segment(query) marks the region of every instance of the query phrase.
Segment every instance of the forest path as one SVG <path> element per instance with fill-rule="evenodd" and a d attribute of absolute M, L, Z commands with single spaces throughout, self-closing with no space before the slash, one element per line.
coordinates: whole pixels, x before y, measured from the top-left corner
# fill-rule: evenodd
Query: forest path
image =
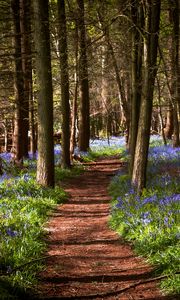
<path fill-rule="evenodd" d="M 122 289 L 140 281 L 152 277 L 152 270 L 142 258 L 136 256 L 129 245 L 112 230 L 108 226 L 108 222 L 110 211 L 110 198 L 108 195 L 107 188 L 111 178 L 121 167 L 120 159 L 114 157 L 106 159 L 88 165 L 86 172 L 77 177 L 69 180 L 64 185 L 65 190 L 70 194 L 67 204 L 59 205 L 53 213 L 47 225 L 49 233 L 48 244 L 49 242 L 48 255 L 53 256 L 46 260 L 46 269 L 40 275 L 38 288 L 41 299 L 115 299 L 149 299 L 176 299 L 162 296 L 155 282 L 144 283 L 133 288 L 122 291 Z"/>

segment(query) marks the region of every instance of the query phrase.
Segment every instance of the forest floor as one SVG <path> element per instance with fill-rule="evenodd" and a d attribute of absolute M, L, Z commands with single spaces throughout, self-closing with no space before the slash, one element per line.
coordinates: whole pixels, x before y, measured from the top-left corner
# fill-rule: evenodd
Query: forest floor
<path fill-rule="evenodd" d="M 153 272 L 153 267 L 148 265 L 146 261 L 142 257 L 138 257 L 133 251 L 131 245 L 124 241 L 119 235 L 109 228 L 108 223 L 110 212 L 110 199 L 107 189 L 111 179 L 122 166 L 120 160 L 116 157 L 103 158 L 93 163 L 88 164 L 85 172 L 76 178 L 70 179 L 63 184 L 65 189 L 69 194 L 69 199 L 65 204 L 57 206 L 46 225 L 48 234 L 48 249 L 45 270 L 39 274 L 39 283 L 37 287 L 38 294 L 38 299 L 74 299 L 78 300 L 83 299 L 117 299 L 121 300 L 144 299 L 175 300 L 177 296 L 163 296 L 158 287 L 159 281 L 149 280 L 154 277 Z"/>

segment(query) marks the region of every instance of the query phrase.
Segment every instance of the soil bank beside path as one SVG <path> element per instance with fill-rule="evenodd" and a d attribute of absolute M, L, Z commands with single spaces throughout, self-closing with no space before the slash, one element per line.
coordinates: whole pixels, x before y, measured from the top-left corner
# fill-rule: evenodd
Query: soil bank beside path
<path fill-rule="evenodd" d="M 38 290 L 41 299 L 112 299 L 126 300 L 129 299 L 144 299 L 151 300 L 155 299 L 164 300 L 174 300 L 179 298 L 173 297 L 162 296 L 159 290 L 156 282 L 144 283 L 130 289 L 121 290 L 135 283 L 152 277 L 152 268 L 141 258 L 136 256 L 129 245 L 113 231 L 108 226 L 108 222 L 110 211 L 110 198 L 108 195 L 107 188 L 112 176 L 121 168 L 121 164 L 118 158 L 105 158 L 95 163 L 89 164 L 86 171 L 81 175 L 76 178 L 70 179 L 64 186 L 65 190 L 70 194 L 69 199 L 66 204 L 59 205 L 54 212 L 47 225 L 49 234 L 49 242 L 48 255 L 52 256 L 45 261 L 46 265 L 45 269 L 40 275 Z"/>

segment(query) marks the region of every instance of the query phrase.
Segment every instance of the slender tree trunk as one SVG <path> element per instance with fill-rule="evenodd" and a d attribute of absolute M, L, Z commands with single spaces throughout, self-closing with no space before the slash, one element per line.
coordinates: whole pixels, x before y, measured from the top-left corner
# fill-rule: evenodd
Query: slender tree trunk
<path fill-rule="evenodd" d="M 11 0 L 11 6 L 13 18 L 14 28 L 14 37 L 15 55 L 14 53 L 15 59 L 15 106 L 14 121 L 13 144 L 12 155 L 13 153 L 13 162 L 18 165 L 21 165 L 23 162 L 23 143 L 24 145 L 23 136 L 23 118 L 24 96 L 24 83 L 23 78 L 22 61 L 21 52 L 22 54 L 21 45 L 21 41 L 20 18 L 20 7 L 19 0 Z"/>
<path fill-rule="evenodd" d="M 137 138 L 134 161 L 132 176 L 132 184 L 137 187 L 138 192 L 141 193 L 142 189 L 146 186 L 146 174 L 148 153 L 150 132 L 152 109 L 154 83 L 157 70 L 156 63 L 157 58 L 158 36 L 159 31 L 160 11 L 160 0 L 153 0 L 145 2 L 145 28 L 146 34 L 144 40 L 144 75 L 143 73 L 144 80 L 143 84 L 141 105 L 140 112 L 138 131 Z"/>
<path fill-rule="evenodd" d="M 86 35 L 84 19 L 84 0 L 77 0 L 79 15 L 78 23 L 79 35 L 80 50 L 79 67 L 79 74 L 80 96 L 80 108 L 79 129 L 79 147 L 80 151 L 87 151 L 89 147 L 90 131 L 89 109 L 89 91 L 88 70 L 87 62 L 86 43 Z"/>
<path fill-rule="evenodd" d="M 108 47 L 108 52 L 109 52 L 111 56 L 114 69 L 116 78 L 117 86 L 118 86 L 119 94 L 121 99 L 121 103 L 125 120 L 127 132 L 129 133 L 130 119 L 130 112 L 127 101 L 124 88 L 120 74 L 118 65 L 114 51 L 109 34 L 109 32 L 108 28 L 104 26 L 104 23 L 102 13 L 99 9 L 98 11 L 98 15 L 102 29 L 102 30 L 104 34 L 106 43 Z M 104 7 L 102 2 L 102 9 Z"/>
<path fill-rule="evenodd" d="M 179 147 L 180 145 L 180 131 L 178 117 L 178 104 L 180 95 L 179 92 L 179 81 L 178 83 L 179 75 L 179 64 L 180 66 L 179 59 L 179 36 L 180 32 L 179 25 L 179 0 L 169 0 L 170 8 L 170 20 L 172 24 L 173 28 L 172 43 L 172 74 L 171 85 L 171 89 L 173 104 L 173 116 L 174 124 L 173 122 L 174 127 L 173 140 L 173 146 L 175 147 Z"/>
<path fill-rule="evenodd" d="M 77 23 L 76 21 L 75 28 L 75 40 L 74 38 L 75 46 L 75 71 L 74 75 L 75 87 L 73 100 L 72 109 L 71 127 L 70 146 L 70 155 L 71 161 L 73 160 L 74 148 L 75 150 L 76 142 L 76 131 L 77 113 L 77 107 L 78 89 L 78 50 L 79 46 L 78 31 Z"/>
<path fill-rule="evenodd" d="M 24 157 L 28 157 L 29 144 L 28 140 L 29 122 L 29 105 L 31 89 L 32 81 L 32 75 L 31 52 L 30 39 L 31 35 L 31 31 L 30 6 L 30 0 L 20 0 L 20 18 L 21 36 L 21 40 L 22 60 L 22 64 L 24 83 L 24 103 L 22 112 L 23 114 L 23 148 L 24 146 L 23 153 Z"/>
<path fill-rule="evenodd" d="M 34 38 L 36 54 L 37 83 L 38 85 L 38 150 L 37 173 L 37 180 L 41 185 L 46 186 L 54 186 L 54 155 L 53 132 L 53 97 L 52 84 L 51 65 L 50 42 L 49 25 L 48 0 L 33 0 L 34 20 Z"/>
<path fill-rule="evenodd" d="M 143 9 L 141 3 L 137 0 L 136 1 L 132 0 L 131 3 L 131 16 L 134 26 L 132 30 L 132 61 L 131 78 L 132 84 L 131 88 L 132 92 L 131 103 L 131 111 L 130 134 L 130 140 L 129 147 L 131 155 L 130 164 L 130 174 L 133 168 L 135 151 L 137 135 L 140 110 L 141 99 L 142 69 L 143 42 L 142 37 L 137 28 L 142 28 L 144 22 Z"/>
<path fill-rule="evenodd" d="M 160 79 L 156 78 L 157 79 L 158 95 L 158 113 L 160 125 L 160 131 L 163 139 L 164 145 L 167 145 L 166 137 L 165 134 L 164 125 L 162 113 L 161 104 L 161 93 L 159 80 Z"/>
<path fill-rule="evenodd" d="M 58 6 L 59 31 L 59 47 L 60 57 L 61 79 L 61 97 L 62 119 L 62 161 L 61 163 L 63 168 L 69 168 L 70 166 L 70 114 L 69 93 L 69 84 L 68 65 L 67 42 L 66 21 L 65 8 L 65 4 L 64 0 L 58 0 L 57 4 Z"/>
<path fill-rule="evenodd" d="M 4 126 L 4 152 L 8 152 L 8 123 L 6 118 L 5 117 Z"/>
<path fill-rule="evenodd" d="M 35 116 L 34 99 L 32 87 L 32 84 L 31 86 L 30 96 L 29 111 L 29 121 L 30 139 L 30 151 L 32 154 L 34 158 L 37 150 L 37 125 Z"/>
<path fill-rule="evenodd" d="M 166 124 L 164 132 L 165 132 L 165 137 L 168 139 L 172 139 L 172 137 L 174 129 L 173 112 L 173 98 L 171 86 L 171 81 L 169 79 L 168 71 L 168 67 L 166 63 L 165 59 L 163 55 L 163 53 L 160 47 L 160 45 L 158 45 L 159 54 L 164 66 L 164 73 L 166 78 L 168 91 L 169 93 L 169 97 L 167 113 L 167 117 Z M 171 50 L 170 51 L 171 53 Z M 171 75 L 172 77 L 172 74 Z"/>
<path fill-rule="evenodd" d="M 109 141 L 109 124 L 108 126 L 109 118 L 109 113 L 110 115 L 109 106 L 109 97 L 110 89 L 108 84 L 109 80 L 108 66 L 109 64 L 109 55 L 107 47 L 107 45 L 103 45 L 101 48 L 102 55 L 101 62 L 101 78 L 102 76 L 101 85 L 101 90 L 102 108 L 102 112 L 101 114 L 103 119 L 104 127 L 105 129 L 106 127 L 106 136 L 108 139 Z"/>
<path fill-rule="evenodd" d="M 173 120 L 173 107 L 171 101 L 169 101 L 169 102 L 166 115 L 166 123 L 165 130 L 164 130 L 166 138 L 168 139 L 172 139 L 173 131 L 174 131 Z"/>

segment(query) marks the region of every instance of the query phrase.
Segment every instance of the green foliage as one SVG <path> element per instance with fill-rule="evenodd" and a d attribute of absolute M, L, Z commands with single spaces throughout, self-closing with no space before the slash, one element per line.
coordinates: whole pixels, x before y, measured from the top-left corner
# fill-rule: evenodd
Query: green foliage
<path fill-rule="evenodd" d="M 149 261 L 156 266 L 157 274 L 161 273 L 171 275 L 167 280 L 163 280 L 161 287 L 168 292 L 175 293 L 180 293 L 179 277 L 174 274 L 179 271 L 180 240 L 179 229 L 180 220 L 179 216 L 180 206 L 180 188 L 179 175 L 175 172 L 179 165 L 179 159 L 180 149 L 174 149 L 170 147 L 158 146 L 158 148 L 156 143 L 156 147 L 151 147 L 149 155 L 148 182 L 147 188 L 143 192 L 141 196 L 138 195 L 131 185 L 129 176 L 123 171 L 113 179 L 109 188 L 112 199 L 112 210 L 110 223 L 112 228 L 114 229 L 127 240 L 132 242 L 138 254 L 143 255 L 148 258 Z M 173 169 L 173 176 L 170 175 Z"/>
<path fill-rule="evenodd" d="M 42 269 L 42 262 L 34 262 L 27 264 L 28 262 L 41 256 L 46 249 L 46 245 L 44 233 L 44 224 L 48 216 L 48 212 L 54 208 L 57 203 L 62 203 L 67 197 L 65 192 L 60 187 L 56 186 L 55 189 L 46 188 L 42 187 L 35 182 L 34 178 L 28 174 L 24 174 L 17 178 L 4 181 L 0 186 L 0 266 L 0 274 L 1 278 L 6 278 L 7 284 L 14 286 L 19 286 L 25 288 L 30 287 L 35 281 L 36 273 Z"/>
<path fill-rule="evenodd" d="M 62 181 L 68 178 L 69 178 L 80 175 L 83 171 L 83 166 L 79 165 L 76 165 L 74 166 L 70 169 L 63 169 L 59 167 L 56 167 L 55 170 L 55 174 L 56 182 Z"/>

